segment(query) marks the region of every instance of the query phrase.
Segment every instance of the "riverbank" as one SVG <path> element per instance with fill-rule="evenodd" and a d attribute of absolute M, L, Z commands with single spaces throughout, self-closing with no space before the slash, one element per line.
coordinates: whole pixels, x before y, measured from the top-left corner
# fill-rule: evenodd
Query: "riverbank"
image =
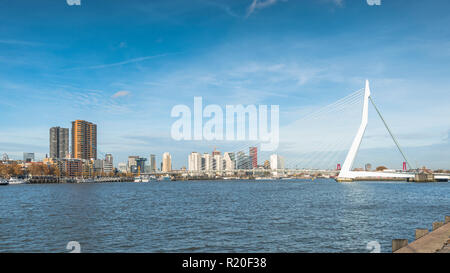
<path fill-rule="evenodd" d="M 409 244 L 407 239 L 394 239 L 392 243 L 392 251 L 395 253 L 450 253 L 450 216 L 446 216 L 444 222 L 434 222 L 432 225 L 432 230 L 430 233 L 428 229 L 416 229 L 415 234 L 415 240 Z"/>

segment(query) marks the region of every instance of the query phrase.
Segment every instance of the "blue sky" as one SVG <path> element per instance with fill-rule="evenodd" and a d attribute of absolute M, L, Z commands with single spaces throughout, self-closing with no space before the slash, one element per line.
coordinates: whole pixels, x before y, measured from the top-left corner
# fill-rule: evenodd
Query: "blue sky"
<path fill-rule="evenodd" d="M 363 87 L 365 78 L 370 79 L 374 98 L 413 163 L 438 168 L 449 168 L 450 94 L 450 28 L 449 2 L 445 0 L 428 1 L 384 0 L 380 6 L 368 6 L 365 0 L 332 0 L 296 1 L 292 0 L 230 1 L 211 0 L 121 1 L 82 0 L 80 6 L 68 6 L 65 0 L 0 0 L 0 153 L 7 152 L 12 158 L 21 158 L 22 152 L 35 152 L 41 159 L 48 151 L 48 129 L 53 126 L 70 127 L 71 120 L 84 119 L 98 124 L 100 152 L 113 154 L 116 162 L 125 162 L 127 156 L 135 154 L 147 157 L 152 153 L 160 157 L 165 150 L 172 153 L 176 169 L 187 164 L 187 156 L 191 151 L 210 152 L 216 144 L 223 152 L 228 144 L 177 142 L 170 139 L 170 127 L 174 120 L 169 114 L 173 106 L 179 104 L 193 105 L 193 96 L 202 96 L 205 104 L 255 104 L 280 105 L 281 142 L 295 142 L 296 132 L 303 129 L 292 125 L 304 115 L 329 104 Z M 401 167 L 401 160 L 381 124 L 375 121 L 370 123 L 357 166 L 369 161 L 374 165 L 383 164 L 395 168 Z M 317 128 L 318 134 L 325 135 L 334 133 Z M 280 145 L 280 154 L 289 152 L 285 145 Z M 348 115 L 357 125 L 359 116 Z M 350 123 L 345 118 L 334 125 Z M 307 139 L 299 139 L 299 143 L 308 143 Z M 353 132 L 347 137 L 350 144 Z"/>

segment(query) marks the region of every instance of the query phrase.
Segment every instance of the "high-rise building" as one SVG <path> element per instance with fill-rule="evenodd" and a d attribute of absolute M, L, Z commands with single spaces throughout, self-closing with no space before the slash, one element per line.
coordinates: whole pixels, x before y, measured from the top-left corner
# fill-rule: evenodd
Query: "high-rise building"
<path fill-rule="evenodd" d="M 33 153 L 28 153 L 24 152 L 23 155 L 23 162 L 27 163 L 30 162 L 34 162 L 35 160 L 35 154 Z"/>
<path fill-rule="evenodd" d="M 212 158 L 210 154 L 208 153 L 204 153 L 202 157 L 202 168 L 200 169 L 207 171 L 212 170 Z"/>
<path fill-rule="evenodd" d="M 145 163 L 147 159 L 145 158 L 138 157 L 136 160 L 136 169 L 133 171 L 131 172 L 136 173 L 144 173 L 145 171 Z"/>
<path fill-rule="evenodd" d="M 171 157 L 170 153 L 167 152 L 163 154 L 162 163 L 162 172 L 170 172 L 172 169 L 172 165 L 171 167 L 172 162 L 171 161 Z"/>
<path fill-rule="evenodd" d="M 88 160 L 93 159 L 97 159 L 97 125 L 83 120 L 77 120 L 72 122 L 72 157 L 82 159 Z"/>
<path fill-rule="evenodd" d="M 97 175 L 101 175 L 101 174 L 104 170 L 104 160 L 100 159 L 95 159 L 97 160 L 91 160 L 92 170 L 92 174 Z"/>
<path fill-rule="evenodd" d="M 251 161 L 250 156 L 246 155 L 243 151 L 239 151 L 237 154 L 236 163 L 236 168 L 241 170 L 245 170 L 252 169 L 251 165 Z"/>
<path fill-rule="evenodd" d="M 134 172 L 138 171 L 137 170 L 137 161 L 139 158 L 139 156 L 129 156 L 128 159 L 127 168 L 127 172 L 132 173 L 134 169 Z"/>
<path fill-rule="evenodd" d="M 118 170 L 122 173 L 126 173 L 127 171 L 127 163 L 121 162 L 122 163 L 118 163 Z"/>
<path fill-rule="evenodd" d="M 59 159 L 63 159 L 67 157 L 69 153 L 69 128 L 53 127 L 51 128 L 50 129 L 49 139 L 50 153 L 50 158 Z"/>
<path fill-rule="evenodd" d="M 196 152 L 192 152 L 188 157 L 188 170 L 191 171 L 201 171 L 202 169 L 202 158 L 201 154 Z"/>
<path fill-rule="evenodd" d="M 150 157 L 150 171 L 152 172 L 156 172 L 157 168 L 156 167 L 156 156 L 153 154 L 151 154 Z"/>
<path fill-rule="evenodd" d="M 217 154 L 213 156 L 213 169 L 219 171 L 223 170 L 223 159 L 222 155 L 218 154 Z"/>
<path fill-rule="evenodd" d="M 103 172 L 107 174 L 110 174 L 114 172 L 113 157 L 111 154 L 107 154 L 106 153 L 105 158 L 103 165 Z"/>
<path fill-rule="evenodd" d="M 226 152 L 224 154 L 223 160 L 224 158 L 224 165 L 225 170 L 230 171 L 235 169 L 235 166 L 234 153 Z"/>
<path fill-rule="evenodd" d="M 272 170 L 284 169 L 284 158 L 276 154 L 274 154 L 270 156 L 270 166 Z"/>
<path fill-rule="evenodd" d="M 249 154 L 251 161 L 251 165 L 253 169 L 257 168 L 258 166 L 257 151 L 257 147 L 249 147 Z"/>

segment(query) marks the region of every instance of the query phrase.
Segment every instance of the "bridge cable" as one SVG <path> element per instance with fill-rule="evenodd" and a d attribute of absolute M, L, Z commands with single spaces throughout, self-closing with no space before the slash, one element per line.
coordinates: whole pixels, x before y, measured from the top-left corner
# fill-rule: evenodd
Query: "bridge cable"
<path fill-rule="evenodd" d="M 401 148 L 397 140 L 390 129 L 385 120 L 378 109 L 373 100 L 371 96 L 369 96 L 369 98 L 376 111 L 384 124 L 391 137 L 396 145 L 398 149 L 405 161 L 408 165 L 410 169 L 413 169 L 410 164 L 404 153 Z"/>

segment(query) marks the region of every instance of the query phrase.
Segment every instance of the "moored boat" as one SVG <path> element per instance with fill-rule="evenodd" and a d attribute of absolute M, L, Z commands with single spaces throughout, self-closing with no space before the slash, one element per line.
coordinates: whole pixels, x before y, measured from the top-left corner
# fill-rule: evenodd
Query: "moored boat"
<path fill-rule="evenodd" d="M 77 178 L 76 181 L 76 183 L 93 183 L 96 181 L 92 178 Z"/>
<path fill-rule="evenodd" d="M 0 178 L 0 186 L 9 185 L 9 181 L 5 179 Z"/>
<path fill-rule="evenodd" d="M 134 178 L 134 182 L 139 183 L 147 183 L 152 181 L 156 181 L 156 180 L 155 176 L 141 175 L 139 176 L 138 176 Z"/>
<path fill-rule="evenodd" d="M 171 181 L 171 177 L 167 175 L 166 176 L 162 176 L 157 180 L 162 181 Z"/>
<path fill-rule="evenodd" d="M 27 184 L 28 182 L 28 180 L 14 177 L 11 177 L 8 182 L 9 182 L 10 185 Z"/>

